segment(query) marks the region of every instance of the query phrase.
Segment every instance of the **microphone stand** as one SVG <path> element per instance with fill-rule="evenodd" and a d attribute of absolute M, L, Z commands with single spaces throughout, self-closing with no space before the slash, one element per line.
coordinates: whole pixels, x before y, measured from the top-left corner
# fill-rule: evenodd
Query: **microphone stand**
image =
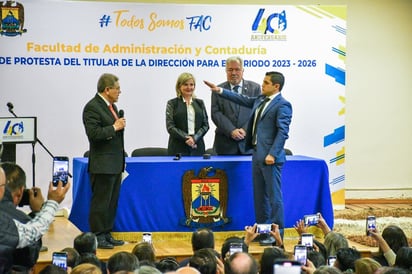
<path fill-rule="evenodd" d="M 35 149 L 35 145 L 37 141 L 49 155 L 53 158 L 54 158 L 54 156 L 40 140 L 36 135 L 36 139 L 35 142 L 32 143 L 32 178 L 33 182 L 32 183 L 33 187 L 35 187 L 35 166 L 36 162 Z M 12 106 L 8 106 L 8 111 L 16 118 L 18 118 L 18 116 L 14 113 L 13 108 Z M 72 176 L 69 172 L 68 175 L 71 179 Z"/>

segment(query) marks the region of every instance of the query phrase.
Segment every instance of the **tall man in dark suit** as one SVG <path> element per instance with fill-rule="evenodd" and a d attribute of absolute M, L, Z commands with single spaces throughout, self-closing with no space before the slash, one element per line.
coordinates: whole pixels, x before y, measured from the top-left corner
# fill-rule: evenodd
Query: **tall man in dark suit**
<path fill-rule="evenodd" d="M 292 107 L 290 103 L 282 97 L 281 93 L 284 83 L 284 76 L 278 72 L 267 72 L 262 83 L 262 95 L 255 97 L 250 97 L 234 93 L 228 90 L 223 89 L 210 82 L 205 81 L 212 91 L 227 99 L 239 104 L 252 108 L 252 114 L 250 117 L 246 137 L 246 149 L 253 148 L 252 165 L 254 192 L 255 219 L 257 223 L 277 224 L 283 235 L 284 219 L 283 199 L 281 189 L 281 170 L 286 158 L 284 148 L 285 141 L 288 137 L 289 127 L 292 116 Z"/>
<path fill-rule="evenodd" d="M 88 168 L 92 191 L 92 197 L 89 217 L 90 231 L 96 234 L 98 241 L 98 248 L 110 249 L 117 245 L 123 245 L 124 241 L 115 240 L 110 233 L 114 224 L 120 190 L 121 180 L 125 165 L 125 156 L 123 140 L 123 133 L 125 126 L 125 118 L 119 117 L 119 113 L 115 104 L 121 92 L 118 77 L 112 74 L 105 73 L 99 79 L 97 85 L 97 93 L 85 106 L 83 112 L 83 122 L 90 146 Z"/>
<path fill-rule="evenodd" d="M 240 105 L 225 99 L 217 94 L 212 93 L 211 104 L 212 120 L 216 126 L 214 143 L 213 147 L 216 153 L 220 155 L 231 155 L 252 154 L 252 150 L 245 150 L 245 140 L 247 125 L 251 112 L 250 108 Z M 243 61 L 240 57 L 234 56 L 227 58 L 225 66 L 227 81 L 218 85 L 224 89 L 251 97 L 258 96 L 261 92 L 260 85 L 254 82 L 242 79 L 244 70 L 243 65 Z"/>

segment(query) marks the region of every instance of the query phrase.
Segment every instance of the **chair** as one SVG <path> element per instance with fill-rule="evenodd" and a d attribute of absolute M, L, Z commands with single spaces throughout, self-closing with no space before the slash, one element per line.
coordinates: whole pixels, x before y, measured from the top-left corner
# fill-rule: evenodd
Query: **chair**
<path fill-rule="evenodd" d="M 287 155 L 293 155 L 292 151 L 290 149 L 286 148 L 284 148 L 286 156 Z"/>
<path fill-rule="evenodd" d="M 215 155 L 214 156 L 218 154 L 214 151 L 214 148 L 209 148 L 205 151 L 205 154 Z"/>
<path fill-rule="evenodd" d="M 132 157 L 151 156 L 168 156 L 167 148 L 157 147 L 145 147 L 141 148 L 138 148 L 134 150 L 133 150 L 131 155 Z"/>

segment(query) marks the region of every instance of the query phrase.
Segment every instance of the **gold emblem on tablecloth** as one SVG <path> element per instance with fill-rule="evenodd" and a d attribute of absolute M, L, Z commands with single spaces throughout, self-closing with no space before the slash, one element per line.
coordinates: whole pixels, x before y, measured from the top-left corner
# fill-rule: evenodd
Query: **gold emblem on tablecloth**
<path fill-rule="evenodd" d="M 227 203 L 227 177 L 225 171 L 211 167 L 205 167 L 200 170 L 198 176 L 195 176 L 195 170 L 190 170 L 186 171 L 183 177 L 182 187 L 185 213 L 186 215 L 185 225 L 190 227 L 211 226 L 216 226 L 223 225 L 229 222 L 229 218 L 226 217 Z"/>

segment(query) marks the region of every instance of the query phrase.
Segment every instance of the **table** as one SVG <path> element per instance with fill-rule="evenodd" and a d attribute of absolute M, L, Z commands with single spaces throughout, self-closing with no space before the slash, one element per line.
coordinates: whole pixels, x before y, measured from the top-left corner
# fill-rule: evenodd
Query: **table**
<path fill-rule="evenodd" d="M 159 156 L 155 157 L 126 157 L 126 170 L 128 174 L 122 183 L 114 231 L 119 232 L 145 231 L 156 232 L 178 231 L 185 232 L 194 230 L 179 223 L 185 218 L 184 204 L 182 196 L 182 176 L 187 170 L 194 169 L 196 175 L 203 167 L 211 167 L 222 169 L 226 172 L 228 180 L 228 196 L 227 217 L 231 218 L 231 222 L 221 227 L 214 227 L 213 231 L 236 231 L 243 230 L 246 225 L 254 225 L 253 190 L 252 179 L 251 156 L 212 156 L 210 160 L 199 157 L 183 157 L 177 161 L 169 156 Z M 332 229 L 333 225 L 333 209 L 329 185 L 329 175 L 327 166 L 324 160 L 305 156 L 288 156 L 282 171 L 282 188 L 284 196 L 285 222 L 285 227 L 290 228 L 305 215 L 320 212 Z M 91 191 L 87 169 L 88 158 L 73 158 L 73 203 L 69 218 L 81 231 L 89 231 L 88 218 L 91 196 Z"/>

